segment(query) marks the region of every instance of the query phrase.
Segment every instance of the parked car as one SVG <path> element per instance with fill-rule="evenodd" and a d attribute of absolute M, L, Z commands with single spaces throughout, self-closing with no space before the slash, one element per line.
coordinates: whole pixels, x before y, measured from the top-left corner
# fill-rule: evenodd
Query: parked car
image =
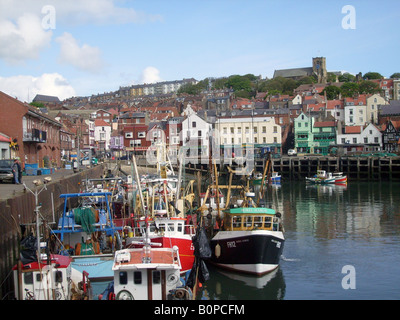
<path fill-rule="evenodd" d="M 287 154 L 289 155 L 287 156 L 293 156 L 297 155 L 297 154 L 296 150 L 292 149 L 289 149 Z"/>
<path fill-rule="evenodd" d="M 0 182 L 13 182 L 13 175 L 12 166 L 14 161 L 12 160 L 0 160 Z"/>

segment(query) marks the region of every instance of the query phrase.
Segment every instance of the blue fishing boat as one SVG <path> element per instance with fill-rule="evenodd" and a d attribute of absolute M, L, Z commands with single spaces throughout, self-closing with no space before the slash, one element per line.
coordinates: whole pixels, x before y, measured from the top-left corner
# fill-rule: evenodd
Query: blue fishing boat
<path fill-rule="evenodd" d="M 52 232 L 59 238 L 55 245 L 60 244 L 59 253 L 71 256 L 72 260 L 72 268 L 82 272 L 88 272 L 90 281 L 105 281 L 112 280 L 114 275 L 112 269 L 115 251 L 121 249 L 120 231 L 123 227 L 117 227 L 114 223 L 110 208 L 109 198 L 112 192 L 96 192 L 92 193 L 79 193 L 61 194 L 59 197 L 64 199 L 63 213 L 58 222 L 58 228 Z M 78 205 L 71 209 L 68 205 L 78 202 Z"/>

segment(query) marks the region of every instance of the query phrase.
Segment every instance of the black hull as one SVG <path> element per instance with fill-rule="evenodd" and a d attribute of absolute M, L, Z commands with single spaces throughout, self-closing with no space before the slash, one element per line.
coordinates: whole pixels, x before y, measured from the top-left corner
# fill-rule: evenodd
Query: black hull
<path fill-rule="evenodd" d="M 258 231 L 221 231 L 216 234 L 210 242 L 210 246 L 212 251 L 212 255 L 210 262 L 220 267 L 240 272 L 261 275 L 269 272 L 277 268 L 279 264 L 280 257 L 282 253 L 284 245 L 284 238 L 282 232 Z"/>

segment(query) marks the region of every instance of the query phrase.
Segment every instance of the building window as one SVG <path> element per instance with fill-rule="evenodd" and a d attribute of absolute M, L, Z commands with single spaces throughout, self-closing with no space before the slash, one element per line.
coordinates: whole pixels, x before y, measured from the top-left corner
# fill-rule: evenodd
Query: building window
<path fill-rule="evenodd" d="M 195 128 L 196 128 L 196 122 L 192 122 L 192 127 Z"/>

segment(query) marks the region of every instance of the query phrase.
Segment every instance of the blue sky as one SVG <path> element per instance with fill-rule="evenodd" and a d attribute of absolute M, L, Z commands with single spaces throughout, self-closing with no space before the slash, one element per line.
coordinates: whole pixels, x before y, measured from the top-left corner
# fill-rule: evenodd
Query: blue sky
<path fill-rule="evenodd" d="M 83 96 L 117 90 L 120 86 L 161 81 L 179 80 L 192 77 L 200 79 L 250 73 L 271 78 L 275 69 L 281 69 L 311 66 L 312 57 L 326 56 L 328 71 L 342 70 L 353 73 L 375 71 L 388 77 L 395 72 L 400 72 L 399 54 L 400 44 L 400 0 L 366 0 L 304 0 L 300 1 L 292 0 L 273 1 L 263 0 L 147 0 L 131 1 L 97 0 L 70 1 L 56 0 L 0 0 L 0 90 L 25 101 L 31 101 L 37 93 L 57 96 L 62 99 L 72 96 Z M 350 12 L 342 13 L 342 8 L 350 4 L 354 9 L 355 29 L 343 29 L 342 22 Z"/>

